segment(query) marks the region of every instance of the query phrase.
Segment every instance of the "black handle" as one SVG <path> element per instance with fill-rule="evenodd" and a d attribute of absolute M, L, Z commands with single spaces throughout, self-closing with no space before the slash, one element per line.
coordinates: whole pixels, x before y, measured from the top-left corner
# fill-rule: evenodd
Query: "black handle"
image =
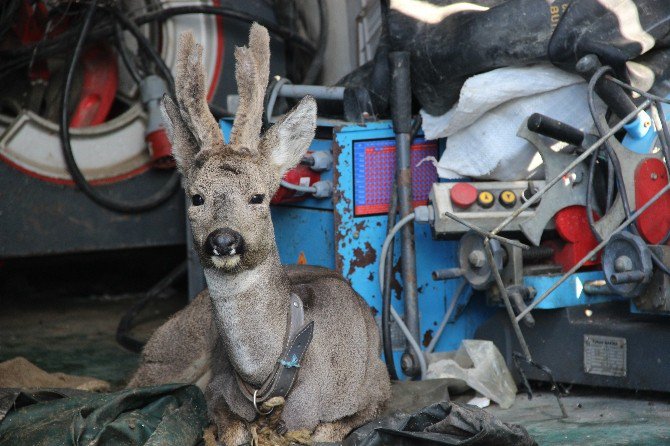
<path fill-rule="evenodd" d="M 585 137 L 584 132 L 565 123 L 538 113 L 535 113 L 530 116 L 527 123 L 527 127 L 530 131 L 570 144 L 577 146 L 581 145 Z"/>
<path fill-rule="evenodd" d="M 595 89 L 597 93 L 601 98 L 612 110 L 618 117 L 622 119 L 631 113 L 635 111 L 636 107 L 629 95 L 618 85 L 602 77 L 596 84 Z M 591 54 L 581 58 L 577 63 L 576 70 L 588 81 L 602 65 L 596 55 Z"/>
<path fill-rule="evenodd" d="M 412 104 L 410 74 L 410 63 L 409 52 L 403 51 L 398 51 L 389 53 L 389 61 L 391 65 L 391 75 L 392 79 L 391 86 L 391 108 L 393 125 L 395 133 L 410 133 L 411 129 L 411 108 Z"/>

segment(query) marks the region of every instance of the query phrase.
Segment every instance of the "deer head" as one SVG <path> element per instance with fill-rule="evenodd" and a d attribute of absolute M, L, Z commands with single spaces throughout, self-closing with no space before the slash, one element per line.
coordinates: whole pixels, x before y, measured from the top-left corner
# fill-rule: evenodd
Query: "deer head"
<path fill-rule="evenodd" d="M 285 116 L 262 135 L 261 131 L 264 96 L 269 76 L 269 36 L 266 28 L 254 23 L 251 28 L 248 47 L 237 47 L 235 53 L 239 104 L 229 142 L 225 142 L 217 122 L 209 111 L 201 46 L 196 43 L 192 34 L 186 33 L 180 36 L 175 80 L 176 102 L 165 96 L 162 105 L 164 118 L 178 168 L 183 176 L 183 185 L 189 198 L 188 213 L 196 247 L 204 268 L 216 268 L 228 273 L 234 273 L 257 266 L 276 250 L 269 203 L 286 171 L 296 165 L 307 150 L 314 135 L 316 116 L 316 103 L 312 97 L 305 97 Z"/>

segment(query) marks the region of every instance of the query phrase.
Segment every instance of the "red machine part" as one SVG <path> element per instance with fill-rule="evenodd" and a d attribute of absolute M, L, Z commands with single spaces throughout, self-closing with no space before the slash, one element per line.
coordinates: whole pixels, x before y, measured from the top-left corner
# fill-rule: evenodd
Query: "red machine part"
<path fill-rule="evenodd" d="M 24 0 L 23 4 L 19 7 L 18 14 L 18 18 L 13 27 L 14 32 L 23 44 L 34 43 L 42 39 L 45 31 L 48 20 L 48 11 L 44 3 L 38 2 L 33 6 L 29 0 Z"/>
<path fill-rule="evenodd" d="M 118 85 L 118 74 L 117 59 L 112 49 L 104 45 L 95 45 L 87 49 L 83 54 L 81 60 L 83 68 L 83 79 L 79 101 L 71 119 L 71 128 L 93 126 L 105 122 L 115 97 Z"/>
<path fill-rule="evenodd" d="M 162 127 L 145 135 L 145 139 L 151 155 L 154 167 L 158 169 L 171 169 L 175 167 L 175 161 L 172 155 L 172 147 L 168 139 L 167 134 L 165 129 Z"/>
<path fill-rule="evenodd" d="M 668 183 L 668 173 L 662 160 L 655 158 L 649 158 L 639 163 L 636 169 L 634 182 L 635 186 L 635 207 L 639 208 L 646 203 Z M 663 195 L 644 212 L 639 217 L 637 221 L 637 227 L 641 236 L 648 242 L 652 244 L 658 244 L 670 230 L 670 192 Z"/>
<path fill-rule="evenodd" d="M 283 178 L 283 180 L 296 185 L 305 186 L 310 186 L 312 185 L 321 179 L 320 173 L 314 171 L 307 166 L 300 164 L 294 168 L 287 171 Z M 276 193 L 271 200 L 271 204 L 287 203 L 301 201 L 309 197 L 310 195 L 293 190 L 280 186 Z"/>
<path fill-rule="evenodd" d="M 565 272 L 576 264 L 590 251 L 597 246 L 598 242 L 590 229 L 585 206 L 570 206 L 559 211 L 555 216 L 555 223 L 556 229 L 559 235 L 565 242 L 564 244 L 552 243 L 555 250 L 553 259 L 555 263 L 560 264 Z M 587 261 L 583 266 L 590 266 L 600 264 L 600 254 L 598 254 L 595 259 Z M 594 214 L 594 220 L 599 218 Z"/>

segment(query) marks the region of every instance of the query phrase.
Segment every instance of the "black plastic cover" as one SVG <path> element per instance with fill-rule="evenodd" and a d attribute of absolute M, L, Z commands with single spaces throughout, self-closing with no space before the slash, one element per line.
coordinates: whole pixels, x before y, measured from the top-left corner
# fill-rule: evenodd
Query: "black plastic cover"
<path fill-rule="evenodd" d="M 522 426 L 502 422 L 484 410 L 473 406 L 451 402 L 440 402 L 426 407 L 412 414 L 398 413 L 367 424 L 357 429 L 345 439 L 342 446 L 441 446 L 445 445 L 474 446 L 538 446 Z"/>

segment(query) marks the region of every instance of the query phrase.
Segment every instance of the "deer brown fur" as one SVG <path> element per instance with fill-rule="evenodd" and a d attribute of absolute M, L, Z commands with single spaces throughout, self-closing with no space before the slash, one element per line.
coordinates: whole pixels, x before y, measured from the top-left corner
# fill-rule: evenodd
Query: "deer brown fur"
<path fill-rule="evenodd" d="M 201 50 L 191 34 L 182 35 L 179 42 L 176 84 L 176 103 L 169 98 L 164 99 L 164 115 L 185 190 L 195 203 L 187 208 L 195 245 L 205 272 L 208 289 L 156 331 L 143 351 L 142 363 L 129 385 L 138 386 L 169 382 L 192 382 L 204 387 L 210 415 L 217 427 L 220 441 L 229 446 L 250 442 L 249 425 L 257 416 L 253 406 L 243 395 L 236 381 L 235 372 L 248 384 L 257 388 L 270 374 L 282 351 L 286 328 L 289 294 L 296 293 L 303 299 L 306 321 L 315 321 L 312 341 L 304 356 L 296 382 L 282 409 L 282 420 L 289 430 L 312 429 L 314 441 L 339 441 L 354 428 L 374 418 L 390 395 L 390 381 L 380 357 L 379 333 L 369 307 L 342 277 L 331 271 L 315 267 L 281 266 L 270 216 L 269 201 L 276 191 L 283 174 L 298 163 L 313 139 L 316 119 L 316 104 L 313 98 L 306 97 L 263 135 L 260 135 L 264 96 L 269 74 L 269 37 L 266 29 L 254 23 L 251 29 L 248 47 L 236 48 L 236 76 L 240 101 L 229 144 L 225 142 L 207 106 Z"/>

